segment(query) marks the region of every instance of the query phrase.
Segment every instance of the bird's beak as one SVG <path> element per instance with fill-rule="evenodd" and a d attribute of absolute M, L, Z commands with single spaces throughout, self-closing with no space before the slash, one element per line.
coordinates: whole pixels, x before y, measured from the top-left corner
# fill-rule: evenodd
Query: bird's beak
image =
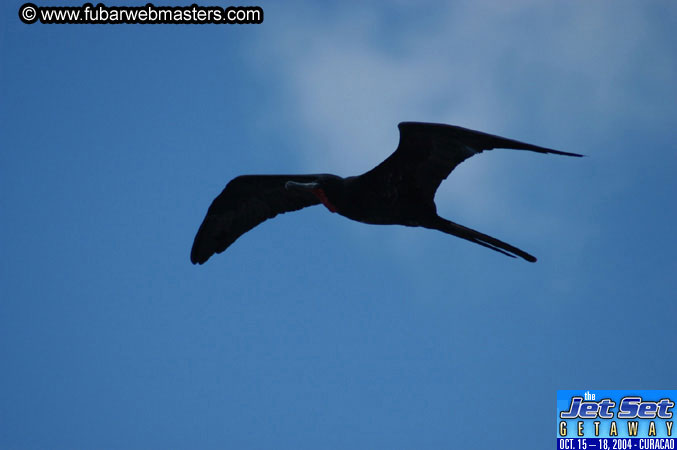
<path fill-rule="evenodd" d="M 294 190 L 312 191 L 320 187 L 317 182 L 306 183 L 302 183 L 291 181 L 285 182 L 285 188 L 288 190 L 296 189 Z"/>

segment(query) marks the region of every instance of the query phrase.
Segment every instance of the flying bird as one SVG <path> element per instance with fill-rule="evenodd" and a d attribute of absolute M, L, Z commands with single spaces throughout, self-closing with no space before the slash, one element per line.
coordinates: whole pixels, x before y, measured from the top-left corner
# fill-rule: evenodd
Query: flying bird
<path fill-rule="evenodd" d="M 369 224 L 417 226 L 437 230 L 462 238 L 511 257 L 520 257 L 529 262 L 536 262 L 536 257 L 500 240 L 438 216 L 434 199 L 435 192 L 455 167 L 468 158 L 483 151 L 498 148 L 526 150 L 542 153 L 580 157 L 580 154 L 563 152 L 452 125 L 416 122 L 403 122 L 398 125 L 401 139 L 395 152 L 377 166 L 364 174 L 345 178 L 330 174 L 290 175 L 247 175 L 235 177 L 213 201 L 195 237 L 191 253 L 192 264 L 204 264 L 213 254 L 223 252 L 238 238 L 264 221 L 282 213 L 299 210 L 306 207 L 322 204 L 330 211 L 356 221 Z"/>

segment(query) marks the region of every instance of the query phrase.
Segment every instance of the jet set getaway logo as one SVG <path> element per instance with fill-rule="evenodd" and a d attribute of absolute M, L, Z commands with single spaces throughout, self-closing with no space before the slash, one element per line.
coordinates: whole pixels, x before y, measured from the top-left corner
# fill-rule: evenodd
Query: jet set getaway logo
<path fill-rule="evenodd" d="M 673 412 L 677 395 L 677 390 L 559 390 L 557 394 L 557 449 L 567 450 L 675 449 L 675 438 L 673 434 Z"/>

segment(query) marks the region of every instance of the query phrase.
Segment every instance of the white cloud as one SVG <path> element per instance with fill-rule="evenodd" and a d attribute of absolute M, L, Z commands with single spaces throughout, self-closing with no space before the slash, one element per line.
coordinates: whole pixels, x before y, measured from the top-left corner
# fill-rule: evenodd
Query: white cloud
<path fill-rule="evenodd" d="M 568 2 L 564 4 L 534 2 L 470 2 L 441 7 L 429 5 L 417 10 L 406 1 L 386 7 L 377 2 L 328 12 L 299 4 L 281 9 L 266 7 L 266 33 L 255 56 L 269 62 L 282 79 L 297 135 L 304 137 L 298 148 L 306 171 L 331 171 L 345 176 L 361 173 L 377 164 L 395 149 L 398 139 L 396 124 L 403 119 L 452 123 L 560 149 L 558 142 L 575 143 L 575 151 L 585 150 L 570 136 L 588 128 L 612 128 L 619 118 L 647 118 L 646 92 L 633 86 L 634 78 L 647 69 L 637 65 L 649 58 L 653 75 L 659 81 L 675 76 L 674 58 L 662 58 L 671 48 L 650 46 L 661 40 L 653 34 L 643 5 L 632 2 Z M 530 210 L 531 203 L 505 193 L 523 183 L 530 183 L 529 177 L 511 175 L 490 163 L 495 154 L 480 156 L 461 166 L 441 187 L 437 200 L 441 213 L 451 210 L 462 214 L 496 221 L 495 210 L 518 214 L 524 221 L 539 220 L 539 212 Z M 525 173 L 554 167 L 536 157 L 523 159 Z M 547 187 L 555 191 L 568 189 L 566 180 L 560 180 Z M 474 195 L 457 195 L 460 190 L 471 190 Z"/>

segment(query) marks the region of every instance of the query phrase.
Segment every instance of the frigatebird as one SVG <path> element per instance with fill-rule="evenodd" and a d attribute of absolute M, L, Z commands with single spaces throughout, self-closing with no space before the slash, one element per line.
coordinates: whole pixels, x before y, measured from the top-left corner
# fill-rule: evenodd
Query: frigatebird
<path fill-rule="evenodd" d="M 452 125 L 416 122 L 403 122 L 398 125 L 400 140 L 397 149 L 379 165 L 362 175 L 344 178 L 330 174 L 288 175 L 247 175 L 235 177 L 213 201 L 196 235 L 191 253 L 192 264 L 203 264 L 215 253 L 221 253 L 239 237 L 264 221 L 282 213 L 298 210 L 322 203 L 329 211 L 366 224 L 418 226 L 441 231 L 467 240 L 512 257 L 518 256 L 530 262 L 536 262 L 535 257 L 507 243 L 438 216 L 434 199 L 435 193 L 441 183 L 455 167 L 468 158 L 483 151 L 498 148 L 528 150 L 540 153 L 580 157 L 580 154 L 563 152 Z"/>

